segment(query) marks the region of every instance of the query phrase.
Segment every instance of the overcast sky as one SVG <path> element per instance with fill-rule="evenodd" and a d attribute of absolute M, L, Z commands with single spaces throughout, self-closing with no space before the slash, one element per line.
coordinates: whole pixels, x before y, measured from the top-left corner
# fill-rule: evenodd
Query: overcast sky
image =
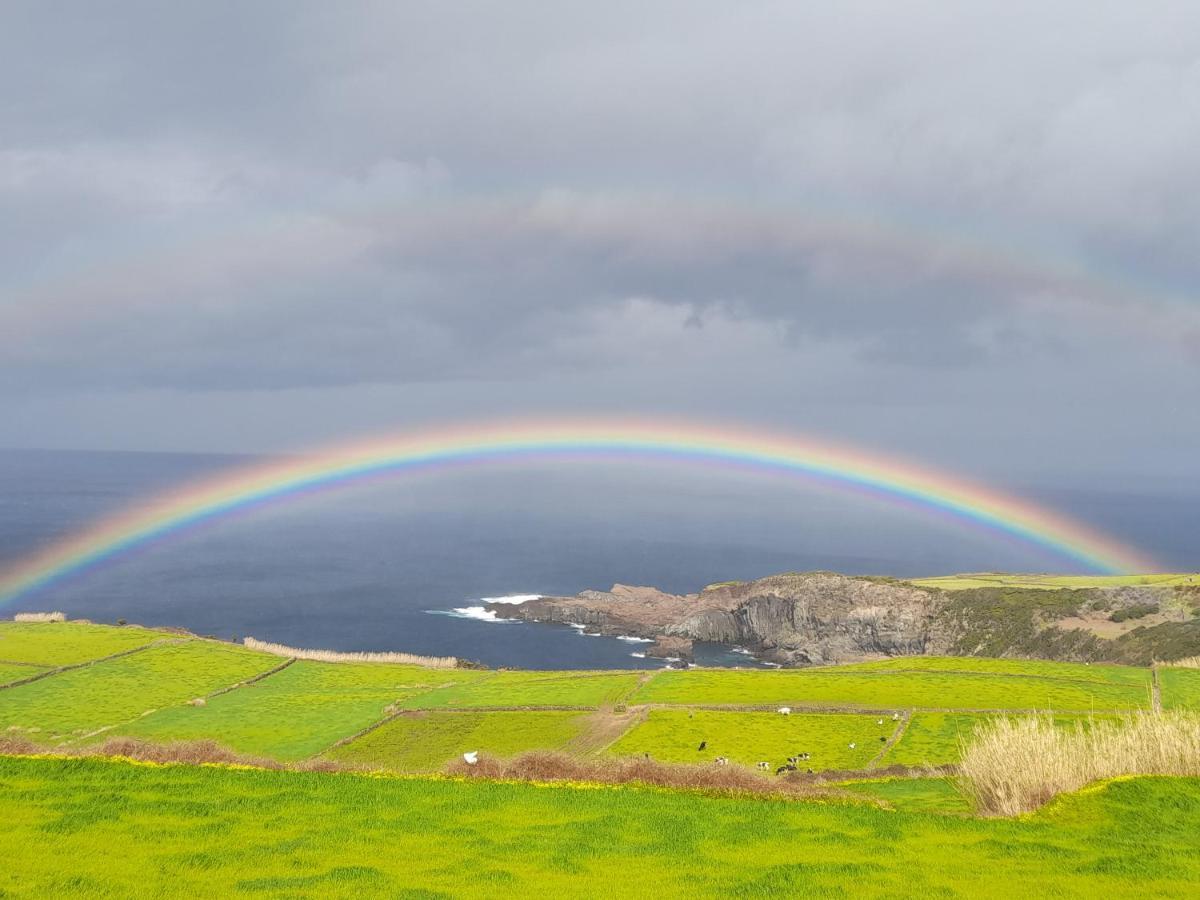
<path fill-rule="evenodd" d="M 666 413 L 815 433 L 983 476 L 1115 486 L 1200 479 L 1200 4 L 1123 2 L 545 3 L 110 2 L 5 1 L 0 26 L 0 446 L 275 451 L 447 419 L 565 413 Z"/>

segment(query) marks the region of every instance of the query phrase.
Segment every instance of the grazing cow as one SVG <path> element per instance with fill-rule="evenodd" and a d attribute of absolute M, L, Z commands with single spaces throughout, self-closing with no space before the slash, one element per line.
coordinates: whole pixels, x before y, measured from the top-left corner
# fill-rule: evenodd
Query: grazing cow
<path fill-rule="evenodd" d="M 776 773 L 778 775 L 782 775 L 791 772 L 797 771 L 797 766 L 790 764 L 777 768 Z"/>
<path fill-rule="evenodd" d="M 892 717 L 891 717 L 893 721 L 897 721 L 901 718 L 900 717 L 899 713 L 893 713 Z"/>
<path fill-rule="evenodd" d="M 811 768 L 807 768 L 806 773 L 810 775 L 814 774 L 814 770 Z"/>
<path fill-rule="evenodd" d="M 778 713 L 782 715 L 791 715 L 791 708 L 787 706 L 778 708 Z"/>
<path fill-rule="evenodd" d="M 714 761 L 716 765 L 720 766 L 724 766 L 728 765 L 728 758 L 723 756 L 718 756 Z"/>
<path fill-rule="evenodd" d="M 881 727 L 884 723 L 884 721 L 882 718 L 877 721 L 877 725 Z"/>
<path fill-rule="evenodd" d="M 706 739 L 700 742 L 698 748 L 698 752 L 704 751 L 707 746 Z"/>
<path fill-rule="evenodd" d="M 887 741 L 887 737 L 881 735 L 878 740 L 882 743 L 886 743 Z"/>
<path fill-rule="evenodd" d="M 760 770 L 767 771 L 770 767 L 770 763 L 766 761 L 761 761 L 757 763 L 757 768 Z"/>

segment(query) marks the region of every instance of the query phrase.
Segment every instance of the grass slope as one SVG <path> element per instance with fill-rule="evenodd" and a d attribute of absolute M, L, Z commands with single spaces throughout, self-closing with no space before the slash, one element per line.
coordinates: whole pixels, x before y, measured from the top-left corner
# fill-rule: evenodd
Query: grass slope
<path fill-rule="evenodd" d="M 746 670 L 691 670 L 663 672 L 638 689 L 631 702 L 648 703 L 832 705 L 875 708 L 1046 709 L 1089 711 L 1093 709 L 1130 709 L 1149 705 L 1149 675 L 1132 683 L 1092 681 L 1071 677 L 1027 676 L 988 672 L 874 671 L 853 666 L 762 673 Z"/>
<path fill-rule="evenodd" d="M 0 622 L 0 661 L 7 662 L 30 663 L 52 667 L 74 664 L 94 660 L 162 640 L 172 638 L 170 634 L 137 627 L 119 627 L 72 622 L 42 623 Z"/>
<path fill-rule="evenodd" d="M 349 743 L 335 748 L 325 755 L 337 760 L 403 772 L 437 772 L 448 761 L 467 751 L 483 751 L 494 756 L 509 757 L 533 749 L 560 750 L 581 734 L 589 716 L 587 712 L 564 711 L 506 711 L 502 712 L 414 712 L 403 715 Z"/>
<path fill-rule="evenodd" d="M 46 667 L 22 664 L 0 662 L 0 685 L 8 684 L 20 680 L 31 677 L 46 671 Z"/>
<path fill-rule="evenodd" d="M 937 588 L 944 590 L 962 590 L 987 587 L 1016 587 L 1041 590 L 1108 588 L 1131 586 L 1175 586 L 1200 585 L 1200 575 L 1192 573 L 1178 573 L 1139 575 L 1028 575 L 1001 573 L 974 573 L 926 578 L 911 579 L 907 582 L 920 587 Z"/>
<path fill-rule="evenodd" d="M 590 897 L 645 895 L 660 897 L 849 896 L 1011 897 L 1016 896 L 1176 898 L 1195 895 L 1200 881 L 1200 856 L 1194 852 L 1195 823 L 1200 815 L 1200 781 L 1158 778 L 1119 781 L 1065 798 L 1038 814 L 1017 820 L 975 820 L 855 806 L 724 798 L 624 787 L 591 789 L 194 767 L 155 767 L 110 761 L 0 758 L 0 845 L 6 849 L 0 891 L 11 897 L 96 896 L 480 897 L 506 895 Z"/>
<path fill-rule="evenodd" d="M 123 724 L 147 712 L 205 695 L 275 667 L 281 662 L 279 658 L 205 640 L 154 647 L 123 657 L 56 674 L 33 683 L 0 691 L 0 729 L 16 730 L 35 740 L 49 742 L 81 736 L 96 729 Z"/>
<path fill-rule="evenodd" d="M 751 765 L 761 761 L 769 761 L 773 768 L 784 764 L 789 756 L 807 751 L 813 758 L 800 766 L 816 770 L 864 768 L 884 747 L 878 738 L 892 735 L 896 724 L 885 718 L 883 726 L 877 725 L 877 716 L 845 714 L 798 714 L 783 716 L 776 713 L 731 712 L 703 710 L 690 711 L 653 709 L 645 720 L 623 735 L 609 750 L 611 754 L 633 756 L 649 753 L 654 759 L 669 762 L 710 763 L 716 756 L 727 756 L 731 761 Z M 697 750 L 702 740 L 707 745 L 704 751 Z"/>
<path fill-rule="evenodd" d="M 1185 708 L 1200 709 L 1200 669 L 1162 667 L 1157 672 L 1161 690 L 1161 702 L 1164 709 L 1180 709 Z"/>
<path fill-rule="evenodd" d="M 210 738 L 239 752 L 267 755 L 288 761 L 308 757 L 385 717 L 385 707 L 401 699 L 462 679 L 478 678 L 478 673 L 466 670 L 441 670 L 394 664 L 323 663 L 298 661 L 272 676 L 213 698 L 203 708 L 185 704 L 169 707 L 124 726 L 115 732 L 155 741 Z"/>

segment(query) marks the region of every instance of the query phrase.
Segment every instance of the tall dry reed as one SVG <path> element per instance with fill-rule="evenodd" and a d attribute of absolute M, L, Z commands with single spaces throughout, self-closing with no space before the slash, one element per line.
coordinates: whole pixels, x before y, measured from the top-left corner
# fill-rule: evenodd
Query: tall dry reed
<path fill-rule="evenodd" d="M 242 642 L 247 648 L 283 657 L 326 662 L 361 662 L 403 664 L 422 666 L 432 668 L 454 668 L 459 665 L 456 657 L 433 657 L 397 652 L 341 652 L 317 649 L 295 648 L 280 644 L 260 641 L 252 637 L 245 637 Z"/>
<path fill-rule="evenodd" d="M 1200 656 L 1193 656 L 1172 661 L 1161 663 L 1160 665 L 1168 667 L 1189 668 L 1200 669 Z"/>
<path fill-rule="evenodd" d="M 18 613 L 13 616 L 15 622 L 62 622 L 66 621 L 66 616 L 63 612 L 57 611 L 52 612 L 34 612 Z"/>
<path fill-rule="evenodd" d="M 1048 715 L 999 719 L 978 728 L 972 738 L 964 741 L 960 771 L 963 787 L 980 813 L 1013 815 L 1034 810 L 1061 793 L 1074 791 L 1094 781 L 1124 775 L 1159 775 L 1200 776 L 1200 716 L 1192 712 L 1142 712 L 1122 719 L 1076 722 L 1073 727 L 1056 726 Z"/>

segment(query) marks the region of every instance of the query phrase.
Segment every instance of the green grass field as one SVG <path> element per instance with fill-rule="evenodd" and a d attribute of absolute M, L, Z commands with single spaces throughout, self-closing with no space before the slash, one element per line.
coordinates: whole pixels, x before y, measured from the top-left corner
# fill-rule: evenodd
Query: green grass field
<path fill-rule="evenodd" d="M 41 623 L 0 622 L 0 662 L 30 663 L 52 667 L 75 664 L 98 659 L 172 637 L 169 633 L 136 627 L 117 627 L 73 622 Z"/>
<path fill-rule="evenodd" d="M 438 772 L 449 761 L 468 751 L 482 751 L 493 756 L 508 757 L 533 749 L 562 750 L 582 733 L 589 716 L 587 712 L 563 711 L 504 711 L 500 712 L 415 712 L 402 715 L 350 743 L 335 748 L 326 755 L 340 761 L 403 772 Z"/>
<path fill-rule="evenodd" d="M 862 769 L 884 748 L 879 736 L 890 737 L 897 724 L 885 717 L 879 726 L 877 716 L 846 714 L 794 714 L 787 717 L 774 713 L 732 712 L 704 710 L 690 711 L 653 709 L 646 720 L 626 732 L 608 751 L 615 755 L 634 756 L 649 753 L 654 759 L 667 762 L 710 763 L 718 756 L 726 756 L 732 761 L 754 766 L 759 761 L 771 762 L 772 769 L 783 764 L 789 756 L 805 752 L 813 758 L 800 766 L 818 771 L 829 769 Z M 702 740 L 707 745 L 704 751 L 697 750 Z"/>
<path fill-rule="evenodd" d="M 1133 686 L 1143 692 L 1148 690 L 1152 681 L 1149 669 L 1130 666 L 1099 664 L 1085 664 L 1040 660 L 1006 659 L 967 657 L 933 657 L 911 656 L 838 666 L 830 670 L 837 672 L 929 672 L 1023 676 L 1029 678 L 1045 678 Z"/>
<path fill-rule="evenodd" d="M 1000 573 L 971 573 L 966 574 L 915 579 L 909 579 L 908 583 L 923 587 L 938 588 L 942 590 L 959 590 L 989 587 L 1016 587 L 1047 590 L 1096 588 L 1132 586 L 1169 586 L 1200 585 L 1200 574 L 1190 573 L 1179 573 L 1140 575 L 1044 575 L 1033 574 L 1027 575 Z"/>
<path fill-rule="evenodd" d="M 48 667 L 0 662 L 0 686 L 31 677 L 46 671 Z"/>
<path fill-rule="evenodd" d="M 115 733 L 158 741 L 211 738 L 239 752 L 292 760 L 309 757 L 384 718 L 387 705 L 459 679 L 471 680 L 480 674 L 469 670 L 440 670 L 412 666 L 298 661 L 272 676 L 213 698 L 205 706 L 177 705 L 166 708 L 119 728 Z"/>
<path fill-rule="evenodd" d="M 556 672 L 500 671 L 463 683 L 419 695 L 400 703 L 404 708 L 475 707 L 547 707 L 560 706 L 593 708 L 620 702 L 632 692 L 638 684 L 639 674 L 631 672 Z"/>
<path fill-rule="evenodd" d="M 1130 683 L 1089 680 L 1075 677 L 1027 676 L 981 671 L 873 671 L 854 666 L 773 672 L 769 676 L 750 670 L 691 670 L 662 672 L 637 690 L 630 702 L 667 704 L 830 705 L 887 709 L 910 707 L 968 709 L 1112 710 L 1145 707 L 1150 703 L 1149 674 L 1144 670 L 1141 679 Z M 1076 667 L 1086 672 L 1091 666 Z"/>
<path fill-rule="evenodd" d="M 209 641 L 191 641 L 154 647 L 126 656 L 67 671 L 0 692 L 0 730 L 16 731 L 39 741 L 54 742 L 129 722 L 144 713 L 200 697 L 280 665 L 279 658 Z"/>
<path fill-rule="evenodd" d="M 130 764 L 122 761 L 0 758 L 0 844 L 5 852 L 0 891 L 11 897 L 79 896 L 144 897 L 172 896 L 403 897 L 722 897 L 1102 897 L 1177 898 L 1195 895 L 1200 879 L 1200 854 L 1195 854 L 1195 824 L 1200 815 L 1200 781 L 1160 778 L 1122 780 L 1061 799 L 1039 813 L 1016 820 L 984 820 L 850 805 L 725 798 L 632 787 L 573 787 Z M 926 787 L 902 786 L 910 802 Z"/>
<path fill-rule="evenodd" d="M 1158 670 L 1161 693 L 1161 702 L 1164 709 L 1180 709 L 1185 708 L 1200 709 L 1200 669 L 1163 667 Z"/>

